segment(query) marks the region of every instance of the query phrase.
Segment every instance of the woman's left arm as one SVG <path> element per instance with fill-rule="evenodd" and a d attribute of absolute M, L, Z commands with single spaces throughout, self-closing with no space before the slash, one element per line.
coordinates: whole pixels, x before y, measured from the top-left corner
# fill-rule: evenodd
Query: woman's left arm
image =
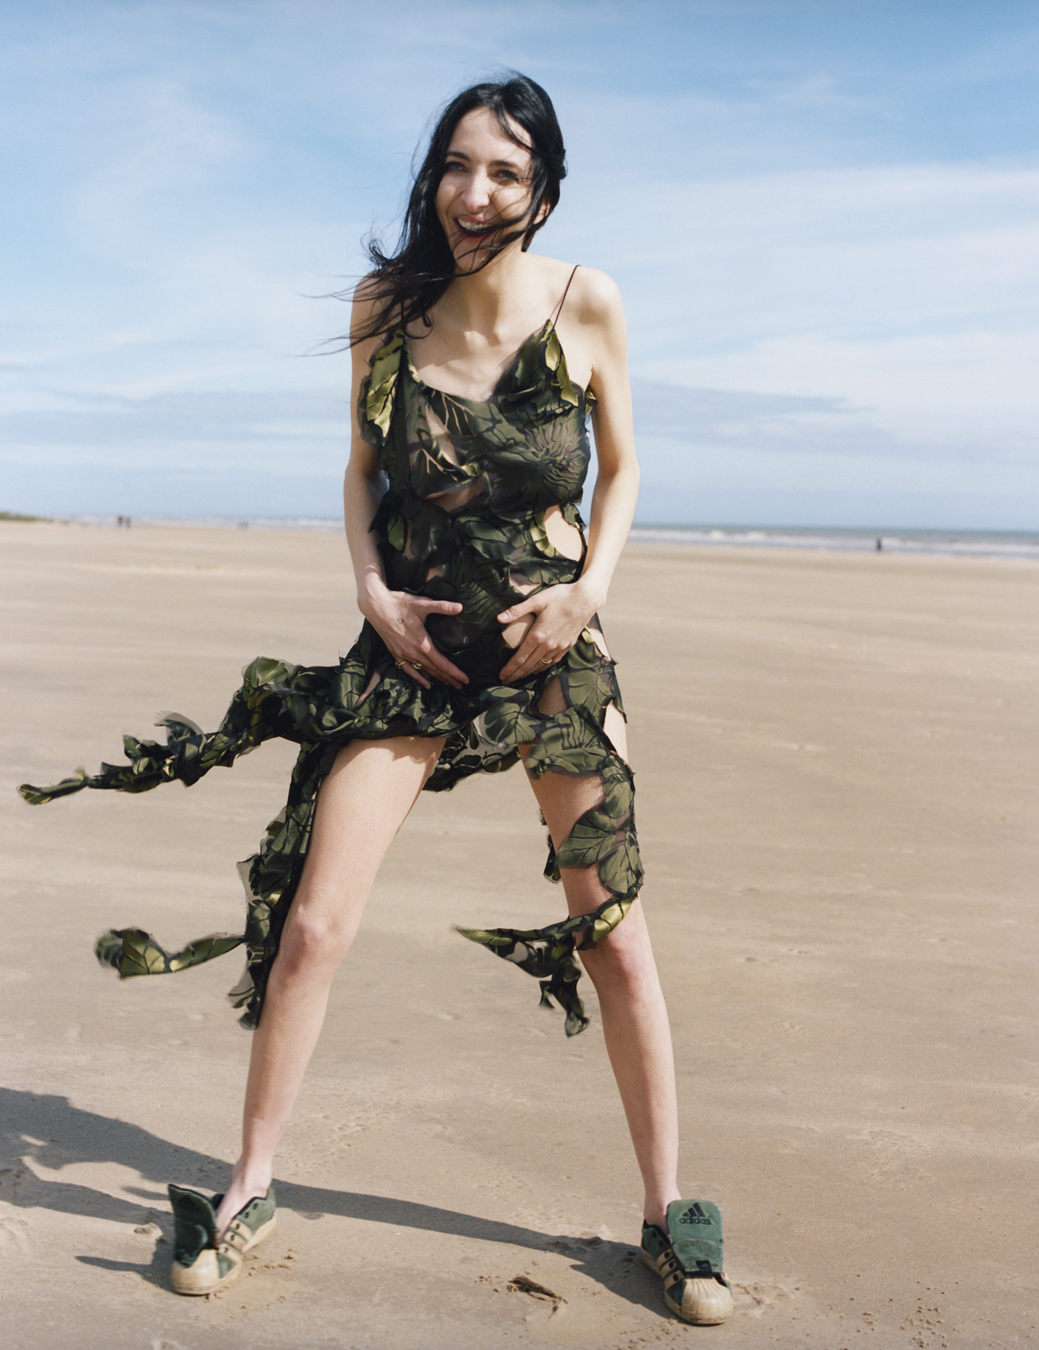
<path fill-rule="evenodd" d="M 581 575 L 574 583 L 551 586 L 497 616 L 504 625 L 531 613 L 535 618 L 519 647 L 499 674 L 503 682 L 526 678 L 540 666 L 559 660 L 575 644 L 592 615 L 605 603 L 613 573 L 630 529 L 637 497 L 639 473 L 635 452 L 630 389 L 627 370 L 627 335 L 622 303 L 617 286 L 603 274 L 595 272 L 593 284 L 583 288 L 582 309 L 587 311 L 591 334 L 592 369 L 589 385 L 596 397 L 593 420 L 598 473 L 591 503 L 587 552 Z"/>

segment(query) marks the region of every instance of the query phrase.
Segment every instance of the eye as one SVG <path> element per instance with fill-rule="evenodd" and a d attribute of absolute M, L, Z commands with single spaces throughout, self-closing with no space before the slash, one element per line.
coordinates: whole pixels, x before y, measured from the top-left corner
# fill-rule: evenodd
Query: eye
<path fill-rule="evenodd" d="M 460 160 L 450 158 L 445 161 L 444 170 L 445 173 L 452 172 L 465 172 L 465 167 Z"/>
<path fill-rule="evenodd" d="M 518 172 L 508 169 L 501 169 L 497 175 L 502 181 L 510 183 L 519 183 L 521 180 Z"/>

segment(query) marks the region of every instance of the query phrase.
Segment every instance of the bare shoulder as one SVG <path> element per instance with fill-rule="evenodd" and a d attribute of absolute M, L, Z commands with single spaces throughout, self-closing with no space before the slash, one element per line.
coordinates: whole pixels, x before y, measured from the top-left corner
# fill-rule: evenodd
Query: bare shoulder
<path fill-rule="evenodd" d="M 619 287 L 609 275 L 595 268 L 581 266 L 574 276 L 567 307 L 571 314 L 571 321 L 577 328 L 590 370 L 590 379 L 595 385 L 612 370 L 616 374 L 625 368 L 627 348 L 627 329 Z"/>
<path fill-rule="evenodd" d="M 351 348 L 355 369 L 360 361 L 366 366 L 384 340 L 385 334 L 380 331 L 370 331 L 381 310 L 383 302 L 380 298 L 380 289 L 373 274 L 369 274 L 358 283 L 354 290 L 352 299 L 350 328 Z"/>
<path fill-rule="evenodd" d="M 548 301 L 560 301 L 565 291 L 567 312 L 584 324 L 600 322 L 621 308 L 619 289 L 613 279 L 599 269 L 544 256 L 527 256 L 538 266 Z"/>
<path fill-rule="evenodd" d="M 626 324 L 619 289 L 610 276 L 598 269 L 548 258 L 538 258 L 547 291 L 555 308 L 555 327 L 565 353 L 569 374 L 576 383 L 587 390 L 594 386 L 598 395 L 605 382 L 613 383 L 624 376 L 627 346 Z"/>
<path fill-rule="evenodd" d="M 599 324 L 611 321 L 623 312 L 620 290 L 615 281 L 607 273 L 595 268 L 580 266 L 574 275 L 571 296 L 581 322 Z"/>
<path fill-rule="evenodd" d="M 367 274 L 353 290 L 351 313 L 351 333 L 362 332 L 372 321 L 380 308 L 378 283 L 374 274 Z"/>

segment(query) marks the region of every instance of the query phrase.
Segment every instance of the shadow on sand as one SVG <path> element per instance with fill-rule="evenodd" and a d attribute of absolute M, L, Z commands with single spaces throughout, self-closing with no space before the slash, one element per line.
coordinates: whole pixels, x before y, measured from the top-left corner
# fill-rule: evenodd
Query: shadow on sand
<path fill-rule="evenodd" d="M 170 1178 L 203 1190 L 218 1190 L 227 1176 L 227 1164 L 206 1154 L 170 1143 L 134 1124 L 76 1108 L 64 1097 L 0 1088 L 0 1200 L 24 1208 L 39 1208 L 137 1226 L 155 1223 L 169 1238 L 173 1229 L 164 1187 Z M 328 1215 L 509 1245 L 536 1252 L 553 1251 L 571 1260 L 571 1266 L 612 1292 L 663 1317 L 659 1284 L 640 1266 L 634 1247 L 598 1238 L 551 1234 L 512 1224 L 392 1197 L 278 1182 L 278 1205 L 315 1220 Z M 86 1186 L 39 1175 L 38 1168 L 54 1174 L 69 1165 L 94 1162 L 113 1163 L 134 1169 L 157 1188 L 123 1186 L 122 1190 L 141 1197 L 135 1202 Z M 167 1288 L 171 1244 L 159 1242 L 149 1265 L 79 1255 L 78 1261 L 109 1271 L 136 1271 L 145 1281 Z"/>

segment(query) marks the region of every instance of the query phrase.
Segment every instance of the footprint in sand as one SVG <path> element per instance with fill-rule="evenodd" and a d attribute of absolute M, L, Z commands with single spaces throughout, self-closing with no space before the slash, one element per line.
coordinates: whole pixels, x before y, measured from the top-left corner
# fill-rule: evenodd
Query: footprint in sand
<path fill-rule="evenodd" d="M 743 1316 L 760 1317 L 778 1305 L 796 1298 L 798 1291 L 788 1289 L 780 1285 L 762 1282 L 732 1283 L 736 1307 Z"/>

